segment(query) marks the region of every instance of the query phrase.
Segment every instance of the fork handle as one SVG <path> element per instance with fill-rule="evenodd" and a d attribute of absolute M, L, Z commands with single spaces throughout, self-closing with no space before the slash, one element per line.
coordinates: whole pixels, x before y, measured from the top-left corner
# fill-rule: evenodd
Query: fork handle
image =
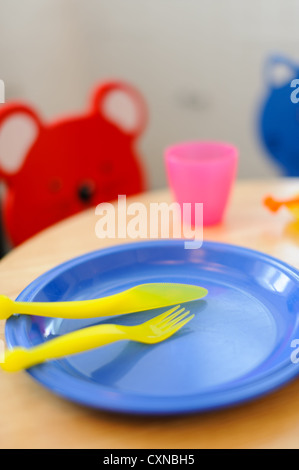
<path fill-rule="evenodd" d="M 47 360 L 56 359 L 69 355 L 78 353 L 109 344 L 113 342 L 126 339 L 127 337 L 126 333 L 120 329 L 117 325 L 111 324 L 105 324 L 101 325 L 96 325 L 71 332 L 28 349 L 20 347 L 17 347 L 11 350 L 6 350 L 4 358 L 4 362 L 0 363 L 1 369 L 13 372 L 28 368 L 34 365 L 39 364 Z"/>

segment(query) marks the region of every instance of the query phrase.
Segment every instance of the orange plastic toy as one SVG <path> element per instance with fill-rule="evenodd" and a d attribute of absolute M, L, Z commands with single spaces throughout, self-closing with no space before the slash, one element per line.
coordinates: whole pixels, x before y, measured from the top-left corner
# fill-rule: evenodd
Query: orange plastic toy
<path fill-rule="evenodd" d="M 145 180 L 139 157 L 136 150 L 136 141 L 145 128 L 147 112 L 143 97 L 131 86 L 121 82 L 105 82 L 96 88 L 86 111 L 82 114 L 67 117 L 51 123 L 44 123 L 34 110 L 22 103 L 12 103 L 1 106 L 0 111 L 0 176 L 6 187 L 2 210 L 4 227 L 13 245 L 17 245 L 39 231 L 62 219 L 101 202 L 113 200 L 119 195 L 132 195 L 145 190 Z M 115 92 L 125 94 L 134 106 L 136 116 L 134 128 L 126 129 L 110 117 L 105 110 L 108 98 Z"/>
<path fill-rule="evenodd" d="M 264 199 L 264 204 L 267 208 L 273 212 L 277 212 L 281 207 L 286 207 L 295 218 L 297 220 L 299 220 L 299 197 L 298 195 L 295 197 L 290 199 L 284 200 L 275 200 L 273 197 L 269 196 Z"/>

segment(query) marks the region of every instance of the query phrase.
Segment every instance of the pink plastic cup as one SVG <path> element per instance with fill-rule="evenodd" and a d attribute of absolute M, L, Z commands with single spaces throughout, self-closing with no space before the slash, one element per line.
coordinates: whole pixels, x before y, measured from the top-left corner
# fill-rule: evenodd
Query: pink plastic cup
<path fill-rule="evenodd" d="M 203 203 L 203 225 L 212 225 L 220 223 L 223 219 L 229 198 L 230 192 L 236 175 L 238 163 L 238 149 L 234 146 L 226 143 L 216 142 L 199 141 L 182 143 L 168 147 L 165 151 L 165 162 L 169 185 L 173 192 L 176 200 L 180 205 L 182 211 L 183 203 L 191 203 L 191 225 L 195 226 L 195 215 L 194 213 L 195 203 Z"/>

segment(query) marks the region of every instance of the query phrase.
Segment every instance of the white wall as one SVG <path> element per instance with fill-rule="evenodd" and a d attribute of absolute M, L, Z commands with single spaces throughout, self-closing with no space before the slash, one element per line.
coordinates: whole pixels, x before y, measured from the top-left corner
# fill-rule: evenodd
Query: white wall
<path fill-rule="evenodd" d="M 259 98 L 264 91 L 262 76 L 262 66 L 265 59 L 271 52 L 280 52 L 299 60 L 299 3 L 294 0 L 75 0 L 0 0 L 0 76 L 6 83 L 6 98 L 27 100 L 39 109 L 47 118 L 84 108 L 90 87 L 99 80 L 112 77 L 125 79 L 136 85 L 145 96 L 149 106 L 151 123 L 140 143 L 153 187 L 161 187 L 166 183 L 162 156 L 165 146 L 177 141 L 191 139 L 214 139 L 231 141 L 239 146 L 241 154 L 239 177 L 268 177 L 278 173 L 259 145 L 254 126 Z"/>

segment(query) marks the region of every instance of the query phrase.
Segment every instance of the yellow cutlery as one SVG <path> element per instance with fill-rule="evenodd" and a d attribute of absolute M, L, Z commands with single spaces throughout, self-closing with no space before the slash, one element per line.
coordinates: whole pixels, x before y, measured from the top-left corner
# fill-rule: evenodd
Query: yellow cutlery
<path fill-rule="evenodd" d="M 170 337 L 190 321 L 195 316 L 179 306 L 177 306 L 141 324 L 134 326 L 127 326 L 112 324 L 103 324 L 87 327 L 61 336 L 47 341 L 39 345 L 28 349 L 19 347 L 6 351 L 4 355 L 4 362 L 0 363 L 0 367 L 6 371 L 13 372 L 28 368 L 34 365 L 42 363 L 47 360 L 51 360 L 78 353 L 109 344 L 116 341 L 127 340 L 150 344 L 158 343 Z"/>
<path fill-rule="evenodd" d="M 205 288 L 194 285 L 174 283 L 149 283 L 138 285 L 119 293 L 91 300 L 56 302 L 24 302 L 14 301 L 4 295 L 0 296 L 0 320 L 5 320 L 15 313 L 20 314 L 26 314 L 38 316 L 64 318 L 74 319 L 83 318 L 90 318 L 102 316 L 119 315 L 169 306 L 183 303 L 199 299 L 205 296 L 208 292 Z"/>

